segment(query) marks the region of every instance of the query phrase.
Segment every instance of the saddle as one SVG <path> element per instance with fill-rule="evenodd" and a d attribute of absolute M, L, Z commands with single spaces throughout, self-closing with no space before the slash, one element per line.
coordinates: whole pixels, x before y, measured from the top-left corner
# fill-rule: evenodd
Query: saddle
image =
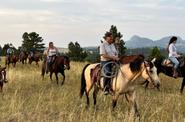
<path fill-rule="evenodd" d="M 165 59 L 162 63 L 163 66 L 169 67 L 173 67 L 174 66 L 173 62 L 169 59 Z M 184 65 L 184 58 L 181 57 L 179 58 L 176 59 L 179 61 L 179 67 L 183 67 Z"/>
<path fill-rule="evenodd" d="M 97 66 L 92 69 L 91 69 L 90 73 L 91 79 L 93 83 L 98 83 L 98 85 L 100 85 L 101 73 L 101 67 L 99 63 Z"/>

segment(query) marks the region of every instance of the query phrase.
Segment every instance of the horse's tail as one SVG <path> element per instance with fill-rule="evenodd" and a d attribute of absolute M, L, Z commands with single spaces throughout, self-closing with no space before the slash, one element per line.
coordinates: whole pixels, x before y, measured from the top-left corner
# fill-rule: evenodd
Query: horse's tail
<path fill-rule="evenodd" d="M 86 85 L 85 74 L 85 69 L 91 64 L 89 64 L 85 65 L 85 67 L 83 69 L 81 76 L 81 86 L 80 93 L 80 97 L 81 99 L 86 89 Z"/>

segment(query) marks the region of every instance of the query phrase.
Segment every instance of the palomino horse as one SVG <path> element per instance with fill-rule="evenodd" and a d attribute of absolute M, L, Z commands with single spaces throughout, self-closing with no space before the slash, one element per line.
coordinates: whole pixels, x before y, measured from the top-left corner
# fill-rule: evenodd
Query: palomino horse
<path fill-rule="evenodd" d="M 154 64 L 157 68 L 157 73 L 160 74 L 158 73 L 163 73 L 168 76 L 173 77 L 173 67 L 169 66 L 167 66 L 163 65 L 163 59 L 156 59 L 154 62 Z M 181 65 L 178 69 L 179 74 L 178 72 L 179 76 L 178 74 L 178 77 L 184 78 L 183 79 L 181 84 L 180 93 L 183 93 L 183 91 L 185 84 L 185 65 L 182 66 Z M 145 84 L 146 82 L 145 88 L 147 88 L 149 83 L 147 80 L 142 84 Z M 183 58 L 183 59 L 185 63 L 185 58 Z"/>
<path fill-rule="evenodd" d="M 33 61 L 35 61 L 37 66 L 39 66 L 38 62 L 41 60 L 42 60 L 42 55 L 44 54 L 37 52 L 39 53 L 35 53 L 32 58 L 31 55 L 28 55 L 29 64 L 32 64 Z"/>
<path fill-rule="evenodd" d="M 158 87 L 160 86 L 160 82 L 159 78 L 157 74 L 157 70 L 153 63 L 154 62 L 150 62 L 144 61 L 144 56 L 140 55 L 137 56 L 135 56 L 134 55 L 132 59 L 130 55 L 129 58 L 127 56 L 122 58 L 119 65 L 118 70 L 115 76 L 112 80 L 112 86 L 111 84 L 112 93 L 111 95 L 113 96 L 112 101 L 112 105 L 113 109 L 115 108 L 118 99 L 121 94 L 125 94 L 126 99 L 127 97 L 128 102 L 132 104 L 132 109 L 137 116 L 138 117 L 139 117 L 138 104 L 137 106 L 136 99 L 136 93 L 134 85 L 138 82 L 134 82 L 140 77 L 144 77 L 142 78 L 146 79 L 152 83 L 153 83 L 154 86 Z M 87 108 L 89 105 L 89 94 L 91 90 L 93 87 L 94 86 L 93 98 L 94 100 L 94 106 L 96 109 L 96 99 L 99 89 L 103 89 L 103 79 L 100 75 L 100 79 L 99 81 L 95 80 L 92 80 L 92 69 L 96 68 L 99 64 L 97 63 L 95 64 L 89 64 L 85 66 L 82 73 L 81 82 L 81 86 L 80 97 L 82 97 L 85 91 L 86 95 L 87 101 Z M 130 61 L 126 61 L 125 60 L 126 64 L 122 64 L 122 63 L 125 57 L 125 59 L 128 58 L 129 60 Z"/>
<path fill-rule="evenodd" d="M 0 92 L 4 91 L 3 90 L 3 87 L 4 83 L 7 83 L 6 74 L 6 67 L 2 68 L 0 66 Z"/>
<path fill-rule="evenodd" d="M 57 85 L 59 81 L 57 80 L 59 80 L 58 77 L 58 73 L 61 73 L 63 77 L 63 81 L 62 81 L 61 85 L 63 85 L 65 81 L 65 74 L 64 70 L 66 69 L 69 70 L 70 68 L 70 61 L 69 57 L 65 56 L 57 56 L 54 61 L 51 68 L 50 73 L 50 78 L 52 82 L 52 74 L 55 73 L 57 83 Z M 46 73 L 46 68 L 47 64 L 45 63 L 47 63 L 47 59 L 45 59 L 42 66 L 42 74 L 41 74 L 44 79 L 45 71 Z"/>
<path fill-rule="evenodd" d="M 22 64 L 25 64 L 27 62 L 28 54 L 28 53 L 24 51 L 22 52 L 21 52 L 19 56 L 20 62 L 22 62 Z"/>
<path fill-rule="evenodd" d="M 19 57 L 15 55 L 11 55 L 13 56 L 6 56 L 5 65 L 7 66 L 8 64 L 8 68 L 11 62 L 14 68 L 15 67 L 17 62 L 19 61 Z"/>

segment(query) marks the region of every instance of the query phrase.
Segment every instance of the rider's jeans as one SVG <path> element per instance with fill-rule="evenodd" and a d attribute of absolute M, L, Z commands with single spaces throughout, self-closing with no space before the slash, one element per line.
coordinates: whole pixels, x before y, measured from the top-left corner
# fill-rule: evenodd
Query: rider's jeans
<path fill-rule="evenodd" d="M 169 57 L 170 60 L 174 63 L 174 67 L 175 69 L 179 66 L 179 62 L 176 57 Z"/>
<path fill-rule="evenodd" d="M 104 67 L 105 69 L 102 70 L 104 71 L 105 75 L 107 75 L 107 76 L 111 76 L 111 72 L 112 72 L 112 64 L 110 63 L 109 62 L 111 62 L 111 61 L 101 61 L 101 67 L 103 67 L 105 64 L 106 66 Z M 104 88 L 105 86 L 110 85 L 110 82 L 111 82 L 110 80 L 111 80 L 110 78 L 104 77 Z M 108 62 L 109 64 L 107 64 Z M 107 65 L 106 65 L 107 64 Z"/>

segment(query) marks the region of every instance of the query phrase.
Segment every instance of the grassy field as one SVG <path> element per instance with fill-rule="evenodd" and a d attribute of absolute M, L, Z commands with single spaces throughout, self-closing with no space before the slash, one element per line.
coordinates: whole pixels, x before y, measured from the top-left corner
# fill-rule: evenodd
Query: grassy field
<path fill-rule="evenodd" d="M 92 96 L 91 99 L 91 107 L 86 111 L 85 107 L 86 100 L 84 96 L 83 99 L 79 99 L 80 79 L 80 75 L 83 67 L 85 63 L 72 62 L 70 71 L 66 71 L 66 81 L 63 86 L 58 86 L 55 82 L 51 82 L 47 75 L 43 81 L 40 75 L 41 67 L 39 68 L 34 64 L 30 65 L 26 65 L 18 64 L 16 68 L 10 67 L 7 71 L 7 75 L 9 82 L 5 85 L 3 93 L 0 93 L 0 122 L 25 122 L 23 121 L 44 122 L 48 121 L 51 122 L 110 122 L 114 121 L 119 122 L 124 122 L 133 121 L 133 118 L 129 116 L 128 111 L 129 107 L 124 97 L 120 97 L 116 108 L 114 112 L 111 112 L 111 96 L 105 96 L 101 93 L 99 93 L 98 98 L 98 109 L 95 113 L 92 103 Z M 162 84 L 160 92 L 154 89 L 148 89 L 146 92 L 142 86 L 137 86 L 137 94 L 138 100 L 141 116 L 141 121 L 150 122 L 148 121 L 159 122 L 168 122 L 172 121 L 177 122 L 181 122 L 185 121 L 185 90 L 182 96 L 179 92 L 181 83 L 181 79 L 176 79 L 170 78 L 161 74 L 160 76 Z M 60 79 L 62 78 L 60 75 Z"/>

